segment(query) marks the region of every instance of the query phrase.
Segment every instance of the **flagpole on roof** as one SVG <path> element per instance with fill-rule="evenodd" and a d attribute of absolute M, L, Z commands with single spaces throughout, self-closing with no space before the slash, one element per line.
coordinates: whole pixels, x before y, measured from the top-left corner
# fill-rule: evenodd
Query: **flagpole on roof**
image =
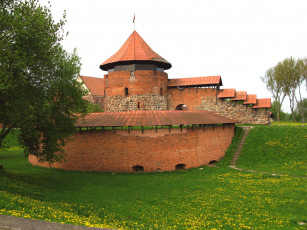
<path fill-rule="evenodd" d="M 133 22 L 134 26 L 134 32 L 135 30 L 135 12 L 134 14 Z"/>

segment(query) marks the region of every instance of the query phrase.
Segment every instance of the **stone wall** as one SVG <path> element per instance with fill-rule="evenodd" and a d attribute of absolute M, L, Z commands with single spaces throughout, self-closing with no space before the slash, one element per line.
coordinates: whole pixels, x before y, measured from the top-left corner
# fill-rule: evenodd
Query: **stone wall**
<path fill-rule="evenodd" d="M 242 123 L 257 124 L 268 124 L 270 111 L 269 110 L 261 109 L 252 109 L 252 107 L 248 105 L 246 105 L 240 104 L 234 101 L 229 101 L 222 99 L 218 99 L 216 105 L 216 98 L 214 97 L 203 97 L 201 107 L 200 105 L 201 110 L 211 111 L 217 114 L 236 120 Z"/>
<path fill-rule="evenodd" d="M 210 161 L 217 161 L 225 155 L 225 152 L 231 143 L 234 133 L 234 124 L 228 124 L 230 125 L 201 128 L 186 128 L 182 130 L 173 128 L 169 131 L 168 129 L 158 129 L 144 130 L 144 134 L 141 130 L 131 130 L 129 135 L 128 130 L 117 130 L 114 134 L 111 130 L 99 131 L 84 131 L 75 134 L 74 140 L 70 142 L 64 147 L 67 155 L 65 162 L 52 164 L 52 167 L 70 170 L 100 171 L 117 172 L 133 172 L 133 166 L 143 166 L 145 172 L 164 171 L 174 171 L 177 164 L 184 164 L 186 168 L 196 167 L 204 165 L 208 165 Z M 38 165 L 48 167 L 48 163 L 39 163 L 35 157 L 30 155 L 29 162 L 34 165 Z"/>
<path fill-rule="evenodd" d="M 176 88 L 168 88 L 168 110 L 175 110 L 178 105 L 183 104 L 187 106 L 188 110 L 202 110 L 211 111 L 215 113 L 238 121 L 242 123 L 261 124 L 268 124 L 269 110 L 261 109 L 252 109 L 251 106 L 247 105 L 240 104 L 233 101 L 229 101 L 222 99 L 216 98 L 216 88 L 186 88 L 182 89 Z"/>
<path fill-rule="evenodd" d="M 127 97 L 119 96 L 109 96 L 105 98 L 105 107 L 106 111 L 110 112 L 123 111 L 135 111 L 140 110 L 138 111 L 159 110 L 167 110 L 167 100 L 165 96 L 153 95 L 132 95 Z"/>

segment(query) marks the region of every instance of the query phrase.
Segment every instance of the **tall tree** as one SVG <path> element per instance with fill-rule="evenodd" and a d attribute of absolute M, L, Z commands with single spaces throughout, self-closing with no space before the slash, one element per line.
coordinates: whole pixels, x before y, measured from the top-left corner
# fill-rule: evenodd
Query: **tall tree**
<path fill-rule="evenodd" d="M 276 66 L 271 68 L 266 72 L 265 76 L 261 78 L 263 82 L 265 82 L 268 89 L 272 94 L 275 100 L 278 101 L 277 106 L 281 106 L 277 110 L 277 119 L 279 122 L 279 115 L 280 109 L 285 97 L 288 96 L 289 99 L 292 118 L 295 122 L 296 120 L 294 113 L 295 105 L 298 103 L 301 114 L 304 120 L 304 112 L 303 108 L 299 102 L 303 100 L 301 92 L 301 85 L 306 81 L 307 69 L 307 59 L 299 59 L 297 60 L 292 57 L 284 59 L 281 63 L 280 61 Z M 297 92 L 298 90 L 299 100 L 297 97 Z"/>
<path fill-rule="evenodd" d="M 63 159 L 63 147 L 75 130 L 74 123 L 78 117 L 73 111 L 85 112 L 86 108 L 85 102 L 82 98 L 84 91 L 76 79 L 81 67 L 80 59 L 75 51 L 71 54 L 65 51 L 60 43 L 64 39 L 65 35 L 63 27 L 66 21 L 65 11 L 61 20 L 55 24 L 50 9 L 39 4 L 37 0 L 0 0 L 0 122 L 4 126 L 0 132 L 0 149 L 3 145 L 3 140 L 13 128 L 20 128 L 18 140 L 26 155 L 32 154 L 38 157 L 40 161 L 54 162 Z"/>
<path fill-rule="evenodd" d="M 278 63 L 277 66 L 268 69 L 263 77 L 261 77 L 262 81 L 266 84 L 267 89 L 271 92 L 273 97 L 276 102 L 277 117 L 277 121 L 280 121 L 280 115 L 281 107 L 286 95 L 283 91 L 283 80 L 281 74 L 280 76 L 281 68 L 281 63 Z"/>

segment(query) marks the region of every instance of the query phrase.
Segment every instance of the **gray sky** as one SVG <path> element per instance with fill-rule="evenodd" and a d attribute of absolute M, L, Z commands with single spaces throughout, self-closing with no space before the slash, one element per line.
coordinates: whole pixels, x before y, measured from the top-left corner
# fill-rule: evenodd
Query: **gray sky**
<path fill-rule="evenodd" d="M 215 75 L 222 75 L 223 88 L 234 88 L 239 91 L 245 90 L 250 94 L 257 94 L 258 98 L 272 97 L 260 79 L 268 68 L 275 66 L 277 62 L 291 56 L 298 58 L 307 57 L 307 0 L 179 0 L 50 0 L 52 13 L 56 20 L 60 18 L 65 9 L 67 13 L 67 22 L 65 28 L 70 34 L 63 43 L 65 50 L 72 51 L 75 47 L 82 60 L 82 68 L 81 75 L 97 77 L 102 77 L 106 72 L 100 70 L 99 65 L 115 53 L 132 33 L 134 29 L 133 18 L 135 12 L 135 29 L 154 51 L 171 63 L 173 67 L 166 71 L 171 78 L 197 77 Z M 288 103 L 284 103 L 283 110 L 289 111 Z M 39 0 L 44 6 L 49 0 Z M 304 96 L 307 97 L 306 91 Z"/>

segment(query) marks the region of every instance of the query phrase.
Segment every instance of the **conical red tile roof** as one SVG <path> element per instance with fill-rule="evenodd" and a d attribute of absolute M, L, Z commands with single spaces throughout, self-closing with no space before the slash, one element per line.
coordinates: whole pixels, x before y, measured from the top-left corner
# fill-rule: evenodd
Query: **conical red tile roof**
<path fill-rule="evenodd" d="M 100 65 L 101 69 L 106 71 L 109 69 L 114 68 L 115 65 L 134 64 L 154 64 L 161 68 L 167 69 L 171 68 L 171 64 L 151 49 L 149 46 L 135 30 L 129 37 L 119 50 L 112 56 Z"/>

